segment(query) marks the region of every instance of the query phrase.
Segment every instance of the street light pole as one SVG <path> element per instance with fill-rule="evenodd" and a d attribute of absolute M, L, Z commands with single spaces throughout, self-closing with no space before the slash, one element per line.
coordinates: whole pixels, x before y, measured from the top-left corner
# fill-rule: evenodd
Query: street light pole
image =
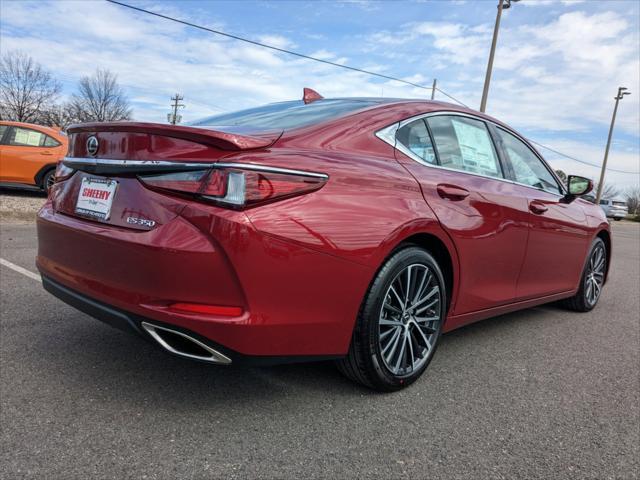
<path fill-rule="evenodd" d="M 612 116 L 604 158 L 599 181 L 598 186 L 596 197 L 596 204 L 599 204 L 601 197 L 604 185 L 604 181 L 606 168 L 614 126 L 619 102 L 623 97 L 625 95 L 629 95 L 631 92 L 626 92 L 627 88 L 623 87 L 619 87 L 616 97 L 614 97 L 615 101 L 615 104 Z"/>
<path fill-rule="evenodd" d="M 484 85 L 480 108 L 480 112 L 485 112 L 493 65 L 499 30 L 502 11 L 511 7 L 511 1 L 515 2 L 520 0 L 498 0 L 498 10 L 495 23 L 491 48 L 486 72 Z"/>

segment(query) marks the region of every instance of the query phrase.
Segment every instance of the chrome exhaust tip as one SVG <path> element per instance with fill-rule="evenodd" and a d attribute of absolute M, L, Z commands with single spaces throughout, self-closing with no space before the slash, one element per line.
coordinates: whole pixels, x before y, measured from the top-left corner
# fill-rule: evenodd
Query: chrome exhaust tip
<path fill-rule="evenodd" d="M 231 364 L 232 360 L 226 356 L 200 341 L 186 334 L 176 330 L 151 324 L 143 321 L 141 325 L 148 334 L 161 346 L 166 350 L 174 354 L 187 358 L 219 364 Z"/>

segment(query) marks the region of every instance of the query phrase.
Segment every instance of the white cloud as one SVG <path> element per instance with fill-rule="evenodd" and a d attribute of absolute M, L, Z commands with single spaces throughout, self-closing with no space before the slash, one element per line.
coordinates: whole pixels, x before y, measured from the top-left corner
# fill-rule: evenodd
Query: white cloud
<path fill-rule="evenodd" d="M 105 2 L 11 2 L 11 8 L 2 7 L 1 51 L 17 48 L 28 52 L 69 86 L 99 66 L 116 72 L 136 104 L 134 114 L 140 120 L 163 121 L 168 110 L 169 97 L 177 92 L 183 93 L 188 107 L 183 113 L 187 120 L 210 114 L 285 99 L 300 98 L 302 87 L 310 86 L 325 96 L 359 96 L 428 97 L 429 92 L 315 63 L 218 36 L 201 33 L 187 27 L 126 10 Z M 535 138 L 548 137 L 548 144 L 599 164 L 613 105 L 613 97 L 619 85 L 627 85 L 634 92 L 621 103 L 616 129 L 637 139 L 630 152 L 615 147 L 609 165 L 637 172 L 639 125 L 640 67 L 637 22 L 621 11 L 582 11 L 584 4 L 544 21 L 516 23 L 519 6 L 504 15 L 489 98 L 489 112 Z M 413 82 L 430 85 L 432 75 L 439 77 L 439 87 L 470 105 L 478 105 L 493 27 L 493 23 L 464 22 L 458 18 L 456 22 L 415 21 L 391 30 L 354 34 L 351 43 L 332 49 L 328 35 L 302 32 L 294 39 L 278 28 L 255 38 L 282 48 L 294 48 L 306 38 L 327 39 L 322 47 L 315 43 L 313 56 L 339 63 L 345 63 L 401 77 Z M 220 20 L 190 9 L 178 11 L 166 2 L 159 2 L 146 8 L 225 30 Z M 582 132 L 583 142 L 569 141 L 578 132 Z M 357 4 L 368 9 L 371 3 Z"/>
<path fill-rule="evenodd" d="M 608 166 L 615 171 L 608 170 L 605 177 L 605 183 L 610 183 L 621 189 L 640 186 L 640 174 L 622 173 L 614 170 L 633 172 L 640 172 L 640 158 L 637 151 L 627 151 L 623 146 L 622 148 L 614 143 L 609 154 Z M 554 139 L 543 143 L 563 152 L 570 152 L 572 156 L 589 163 L 597 165 L 601 164 L 603 159 L 606 140 L 600 145 L 591 145 L 570 140 L 562 140 Z M 597 182 L 600 174 L 600 168 L 579 163 L 556 155 L 540 147 L 540 151 L 554 169 L 562 169 L 565 173 L 585 176 Z"/>

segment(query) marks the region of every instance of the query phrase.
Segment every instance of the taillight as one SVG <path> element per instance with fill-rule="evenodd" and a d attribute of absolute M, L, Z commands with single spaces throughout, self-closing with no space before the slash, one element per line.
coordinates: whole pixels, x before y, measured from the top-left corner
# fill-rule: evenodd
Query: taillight
<path fill-rule="evenodd" d="M 139 176 L 140 180 L 150 187 L 192 195 L 200 199 L 235 208 L 244 208 L 287 198 L 311 192 L 321 188 L 328 179 L 326 175 L 309 172 L 265 169 L 252 166 L 245 168 L 233 166 L 234 167 L 219 167 L 209 170 L 202 170 L 154 175 L 147 175 Z"/>
<path fill-rule="evenodd" d="M 63 164 L 63 162 L 58 162 L 55 172 L 54 177 L 54 183 L 62 181 L 67 179 L 71 177 L 75 171 L 75 170 Z"/>

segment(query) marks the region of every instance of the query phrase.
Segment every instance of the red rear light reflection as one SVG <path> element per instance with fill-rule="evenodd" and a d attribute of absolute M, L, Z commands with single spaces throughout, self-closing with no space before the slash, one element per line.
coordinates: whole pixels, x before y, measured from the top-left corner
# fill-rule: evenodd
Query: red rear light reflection
<path fill-rule="evenodd" d="M 209 305 L 203 304 L 179 303 L 174 303 L 169 306 L 169 309 L 178 312 L 211 315 L 236 317 L 242 315 L 243 311 L 241 307 Z"/>

